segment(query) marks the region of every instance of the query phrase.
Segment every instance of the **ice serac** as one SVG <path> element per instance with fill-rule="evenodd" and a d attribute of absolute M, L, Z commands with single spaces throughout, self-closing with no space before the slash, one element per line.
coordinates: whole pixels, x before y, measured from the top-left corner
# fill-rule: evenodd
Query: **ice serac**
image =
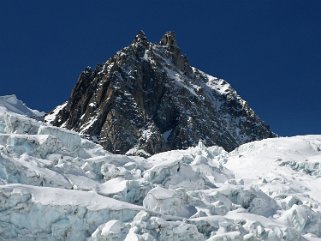
<path fill-rule="evenodd" d="M 267 125 L 263 123 L 249 106 L 226 81 L 209 75 L 191 66 L 187 58 L 182 53 L 178 46 L 174 32 L 166 32 L 159 44 L 152 43 L 147 40 L 144 32 L 140 31 L 135 37 L 132 43 L 118 52 L 104 64 L 97 65 L 95 69 L 87 68 L 81 73 L 77 82 L 67 103 L 59 107 L 46 117 L 46 120 L 54 125 L 74 130 L 99 143 L 107 150 L 116 153 L 140 154 L 146 156 L 160 152 L 175 149 L 184 149 L 197 144 L 201 138 L 206 145 L 218 145 L 229 151 L 244 143 L 274 136 Z"/>

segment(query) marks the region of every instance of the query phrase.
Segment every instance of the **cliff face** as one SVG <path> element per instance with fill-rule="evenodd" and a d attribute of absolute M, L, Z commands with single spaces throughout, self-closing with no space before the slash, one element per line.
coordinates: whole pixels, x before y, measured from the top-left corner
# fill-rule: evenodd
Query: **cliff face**
<path fill-rule="evenodd" d="M 275 136 L 266 125 L 262 122 L 244 100 L 224 80 L 213 77 L 189 65 L 187 58 L 181 54 L 174 33 L 170 32 L 166 33 L 158 44 L 148 42 L 144 33 L 140 31 L 136 36 L 131 45 L 124 48 L 102 65 L 97 65 L 96 69 L 88 68 L 82 72 L 76 85 L 68 101 L 63 105 L 58 107 L 46 117 L 46 120 L 54 125 L 74 130 L 99 143 L 107 150 L 116 153 L 138 154 L 145 155 L 173 149 L 183 149 L 196 144 L 201 138 L 206 145 L 218 145 L 229 151 L 244 143 Z"/>

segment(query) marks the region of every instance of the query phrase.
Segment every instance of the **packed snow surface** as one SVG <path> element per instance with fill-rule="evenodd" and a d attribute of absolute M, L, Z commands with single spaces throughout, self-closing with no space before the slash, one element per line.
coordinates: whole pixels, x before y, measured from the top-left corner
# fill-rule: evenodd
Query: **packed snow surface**
<path fill-rule="evenodd" d="M 243 145 L 229 153 L 217 146 L 206 147 L 200 142 L 198 146 L 154 155 L 146 159 L 141 157 L 110 154 L 100 146 L 82 138 L 77 133 L 50 126 L 36 120 L 0 108 L 0 240 L 78 240 L 101 241 L 105 240 L 148 241 L 156 240 L 209 241 L 244 240 L 249 241 L 268 240 L 272 241 L 281 240 L 321 240 L 321 136 L 302 136 L 268 139 Z"/>
<path fill-rule="evenodd" d="M 38 118 L 43 116 L 46 114 L 43 112 L 39 112 L 41 111 L 31 109 L 28 107 L 20 100 L 14 95 L 7 95 L 3 96 L 0 96 L 0 108 L 5 110 L 8 111 L 31 117 Z"/>

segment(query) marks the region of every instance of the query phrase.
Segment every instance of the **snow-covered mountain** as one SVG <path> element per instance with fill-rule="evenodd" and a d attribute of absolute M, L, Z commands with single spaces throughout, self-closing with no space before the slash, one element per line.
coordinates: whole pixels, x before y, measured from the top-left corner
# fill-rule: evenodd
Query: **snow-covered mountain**
<path fill-rule="evenodd" d="M 111 154 L 98 145 L 86 139 L 82 139 L 78 133 L 51 126 L 30 118 L 0 108 L 0 240 L 10 241 L 47 240 L 97 241 L 108 240 L 144 241 L 161 240 L 208 241 L 243 240 L 250 241 L 268 240 L 272 241 L 283 240 L 293 241 L 314 240 L 321 240 L 321 163 L 321 136 L 301 136 L 268 139 L 245 144 L 229 153 L 219 146 L 206 147 L 200 142 L 197 146 L 182 150 L 174 150 L 154 155 L 148 158 Z"/>
<path fill-rule="evenodd" d="M 88 68 L 82 72 L 68 102 L 58 107 L 45 119 L 54 125 L 77 131 L 83 135 L 99 143 L 107 150 L 116 153 L 139 154 L 145 156 L 163 151 L 175 149 L 184 149 L 197 144 L 201 138 L 206 145 L 218 145 L 229 151 L 246 142 L 275 136 L 267 125 L 263 123 L 249 106 L 226 81 L 209 75 L 195 68 L 191 67 L 187 59 L 181 52 L 176 42 L 175 34 L 171 32 L 166 33 L 158 44 L 150 43 L 143 32 L 139 32 L 132 43 L 124 48 L 102 65 L 97 65 L 96 69 Z"/>
<path fill-rule="evenodd" d="M 31 109 L 26 106 L 25 103 L 18 99 L 17 98 L 15 95 L 6 95 L 4 96 L 0 96 L 0 108 L 5 109 L 8 111 L 9 111 L 23 115 L 24 115 L 35 118 L 40 118 L 44 116 L 45 114 L 45 112 L 39 112 L 41 111 Z"/>

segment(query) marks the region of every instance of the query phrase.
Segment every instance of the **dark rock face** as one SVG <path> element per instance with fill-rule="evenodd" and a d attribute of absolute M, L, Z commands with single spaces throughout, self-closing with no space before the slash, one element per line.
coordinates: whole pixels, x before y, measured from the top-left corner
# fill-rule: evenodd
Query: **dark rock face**
<path fill-rule="evenodd" d="M 136 36 L 132 44 L 118 52 L 103 65 L 97 65 L 95 69 L 87 68 L 82 72 L 68 102 L 54 111 L 46 117 L 52 124 L 74 130 L 96 141 L 110 152 L 146 155 L 173 149 L 183 149 L 197 144 L 201 138 L 206 145 L 218 145 L 229 151 L 244 143 L 275 136 L 266 125 L 262 122 L 248 105 L 231 87 L 226 81 L 208 75 L 190 66 L 186 57 L 182 55 L 173 32 L 166 33 L 158 44 L 149 43 L 145 35 L 141 30 Z"/>

